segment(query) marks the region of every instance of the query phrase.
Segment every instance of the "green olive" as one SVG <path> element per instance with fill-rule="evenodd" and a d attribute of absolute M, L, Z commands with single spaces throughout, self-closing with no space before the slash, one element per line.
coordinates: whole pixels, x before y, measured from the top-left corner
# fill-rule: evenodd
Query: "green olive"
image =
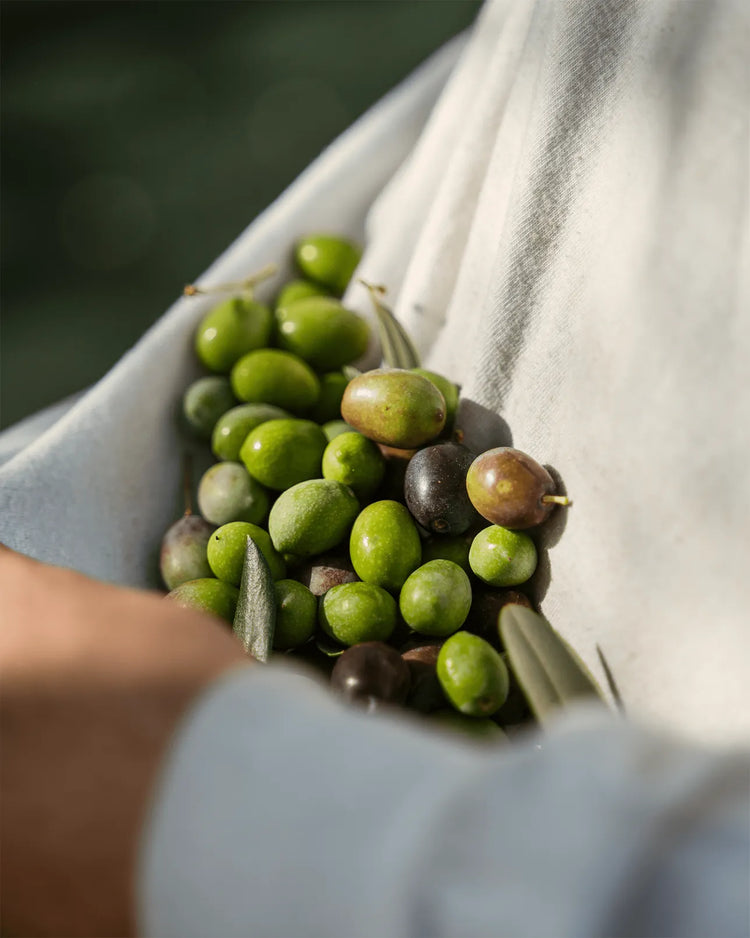
<path fill-rule="evenodd" d="M 296 414 L 303 415 L 317 402 L 320 394 L 320 384 L 316 375 L 307 363 L 297 356 L 284 350 L 266 348 L 253 351 L 240 358 L 232 369 L 230 379 L 235 395 L 242 401 L 272 404 Z"/>
<path fill-rule="evenodd" d="M 333 370 L 351 362 L 363 355 L 368 346 L 370 330 L 365 319 L 344 307 L 337 299 L 328 297 L 309 297 L 279 308 L 276 312 L 277 342 L 280 347 L 297 355 L 319 371 Z"/>
<path fill-rule="evenodd" d="M 200 323 L 195 335 L 195 347 L 199 360 L 210 370 L 221 373 L 228 373 L 237 360 L 249 351 L 266 346 L 270 338 L 273 324 L 273 317 L 268 307 L 249 298 L 233 297 L 213 308 Z"/>
<path fill-rule="evenodd" d="M 442 637 L 450 635 L 462 626 L 470 610 L 472 597 L 471 585 L 467 574 L 456 564 L 448 560 L 437 559 L 424 564 L 412 572 L 404 583 L 399 598 L 400 609 L 405 622 L 415 631 L 423 634 Z"/>
<path fill-rule="evenodd" d="M 232 521 L 243 521 L 259 524 L 265 520 L 269 509 L 269 497 L 265 489 L 250 475 L 242 464 L 237 462 L 224 461 L 211 466 L 203 475 L 198 486 L 197 496 L 200 512 L 205 519 L 215 525 L 222 525 Z"/>
<path fill-rule="evenodd" d="M 359 510 L 359 502 L 351 490 L 339 482 L 322 479 L 314 479 L 301 482 L 289 488 L 278 497 L 271 510 L 267 527 L 276 550 L 305 558 L 322 553 L 335 547 L 345 539 Z"/>
<path fill-rule="evenodd" d="M 237 403 L 227 378 L 220 376 L 207 376 L 194 381 L 186 390 L 183 399 L 183 415 L 187 426 L 194 435 L 202 439 L 210 439 L 217 422 L 223 414 Z"/>
<path fill-rule="evenodd" d="M 328 441 L 318 424 L 308 420 L 290 418 L 267 421 L 255 428 L 247 437 L 240 450 L 240 457 L 250 474 L 263 485 L 275 490 L 284 490 L 304 480 L 321 477 L 321 460 Z"/>
<path fill-rule="evenodd" d="M 319 619 L 321 627 L 326 633 L 343 644 L 348 646 L 371 641 L 387 641 L 395 627 L 397 615 L 396 602 L 387 591 L 375 585 L 362 582 L 353 582 L 333 587 L 324 594 L 319 603 Z"/>
<path fill-rule="evenodd" d="M 164 597 L 184 608 L 206 613 L 213 615 L 232 624 L 234 618 L 238 597 L 238 590 L 234 585 L 215 578 L 200 578 L 183 582 Z"/>
<path fill-rule="evenodd" d="M 509 678 L 507 669 L 500 654 L 484 639 L 465 631 L 460 631 L 446 639 L 438 654 L 437 667 L 438 679 L 448 699 L 459 712 L 472 717 L 487 717 L 499 710 L 508 696 Z"/>
<path fill-rule="evenodd" d="M 298 300 L 316 296 L 325 296 L 329 295 L 328 291 L 323 287 L 309 280 L 301 279 L 294 279 L 285 284 L 277 296 L 275 303 L 275 310 Z"/>
<path fill-rule="evenodd" d="M 282 579 L 274 583 L 276 602 L 276 618 L 273 641 L 273 647 L 277 650 L 286 650 L 299 646 L 311 638 L 315 630 L 317 618 L 317 599 L 304 585 L 294 580 Z"/>
<path fill-rule="evenodd" d="M 525 532 L 511 530 L 492 524 L 480 531 L 472 542 L 469 554 L 469 561 L 473 572 L 486 583 L 493 586 L 506 587 L 525 583 L 533 574 L 537 565 L 537 550 L 533 541 Z"/>
<path fill-rule="evenodd" d="M 443 396 L 434 384 L 425 377 L 403 369 L 376 369 L 359 375 L 351 380 L 347 386 L 341 403 L 341 416 L 353 427 L 376 442 L 402 449 L 416 448 L 434 439 L 442 432 L 446 418 L 446 405 Z"/>
<path fill-rule="evenodd" d="M 364 581 L 394 592 L 399 591 L 411 572 L 419 566 L 421 559 L 421 543 L 418 531 L 414 522 L 405 506 L 393 500 L 383 500 L 372 503 L 362 510 L 353 525 L 350 538 L 350 557 L 356 573 Z"/>
<path fill-rule="evenodd" d="M 282 557 L 274 548 L 269 535 L 263 528 L 249 522 L 231 522 L 218 528 L 213 534 L 208 542 L 207 551 L 208 562 L 215 576 L 220 580 L 239 586 L 243 569 L 247 545 L 247 537 L 251 538 L 255 543 L 267 562 L 273 579 L 280 579 L 285 576 L 286 568 Z"/>
<path fill-rule="evenodd" d="M 292 415 L 278 406 L 260 403 L 250 403 L 236 406 L 225 412 L 218 420 L 213 430 L 211 443 L 213 452 L 217 459 L 231 461 L 238 461 L 241 447 L 248 434 L 259 425 L 267 420 L 287 418 Z"/>
<path fill-rule="evenodd" d="M 299 240 L 295 246 L 294 253 L 295 262 L 303 275 L 316 283 L 321 284 L 337 295 L 343 294 L 361 257 L 361 248 L 350 240 L 328 234 L 313 234 Z"/>
<path fill-rule="evenodd" d="M 329 442 L 324 452 L 322 462 L 323 478 L 334 480 L 351 487 L 357 497 L 363 499 L 373 494 L 383 479 L 385 468 L 385 460 L 376 444 L 359 433 L 342 433 Z"/>

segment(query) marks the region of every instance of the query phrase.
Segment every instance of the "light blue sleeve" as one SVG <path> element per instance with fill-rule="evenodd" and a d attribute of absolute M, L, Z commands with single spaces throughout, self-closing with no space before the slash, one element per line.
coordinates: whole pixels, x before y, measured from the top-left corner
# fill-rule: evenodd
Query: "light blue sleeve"
<path fill-rule="evenodd" d="M 278 668 L 250 669 L 223 680 L 204 696 L 184 724 L 167 759 L 144 833 L 139 874 L 140 931 L 151 938 L 204 936 L 275 938 L 443 938 L 505 936 L 543 938 L 664 936 L 729 938 L 748 934 L 748 884 L 750 880 L 749 764 L 747 756 L 692 748 L 597 712 L 582 710 L 563 719 L 552 731 L 488 752 L 431 733 L 403 718 L 374 717 L 344 708 L 310 678 Z"/>

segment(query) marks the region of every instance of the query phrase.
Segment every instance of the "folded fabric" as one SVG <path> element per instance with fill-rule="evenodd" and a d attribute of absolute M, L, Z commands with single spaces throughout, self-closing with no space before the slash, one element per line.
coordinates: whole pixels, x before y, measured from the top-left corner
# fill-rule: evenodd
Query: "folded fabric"
<path fill-rule="evenodd" d="M 605 653 L 630 713 L 708 742 L 739 741 L 750 734 L 750 589 L 747 576 L 750 493 L 741 473 L 750 459 L 748 180 L 747 12 L 740 0 L 528 3 L 494 0 L 484 7 L 468 46 L 458 39 L 335 143 L 208 271 L 205 283 L 235 278 L 283 257 L 296 234 L 324 228 L 367 237 L 360 275 L 386 285 L 394 309 L 416 339 L 426 364 L 462 383 L 467 441 L 477 447 L 510 441 L 554 469 L 574 504 L 539 531 L 543 562 L 535 583 L 542 610 L 602 680 L 596 646 Z M 0 468 L 0 539 L 32 555 L 122 583 L 155 584 L 154 556 L 162 532 L 179 512 L 179 447 L 172 414 L 182 389 L 195 373 L 190 331 L 209 303 L 181 299 L 117 367 L 38 440 Z M 345 301 L 369 316 L 366 291 L 355 283 Z"/>

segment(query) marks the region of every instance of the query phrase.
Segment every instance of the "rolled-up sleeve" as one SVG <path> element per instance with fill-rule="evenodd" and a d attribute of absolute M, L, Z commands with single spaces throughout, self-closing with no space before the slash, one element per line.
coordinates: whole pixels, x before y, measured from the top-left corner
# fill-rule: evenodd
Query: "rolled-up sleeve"
<path fill-rule="evenodd" d="M 150 938 L 214 936 L 365 938 L 488 936 L 722 936 L 747 935 L 750 872 L 749 765 L 745 755 L 697 749 L 639 729 L 603 713 L 581 710 L 566 717 L 544 735 L 532 734 L 502 748 L 480 749 L 433 733 L 404 717 L 373 716 L 344 708 L 312 678 L 270 666 L 233 674 L 207 691 L 187 717 L 166 760 L 144 831 L 138 876 L 140 932 Z"/>

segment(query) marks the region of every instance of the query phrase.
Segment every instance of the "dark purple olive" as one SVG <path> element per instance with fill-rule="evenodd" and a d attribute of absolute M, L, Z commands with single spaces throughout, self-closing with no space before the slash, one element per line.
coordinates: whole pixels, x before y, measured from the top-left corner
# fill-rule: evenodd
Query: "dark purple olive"
<path fill-rule="evenodd" d="M 474 454 L 461 444 L 452 442 L 430 446 L 420 450 L 409 461 L 405 474 L 404 487 L 405 502 L 411 514 L 422 527 L 434 534 L 447 535 L 459 535 L 468 530 L 478 519 L 478 514 L 469 498 L 466 487 L 466 474 L 474 459 Z"/>
<path fill-rule="evenodd" d="M 331 684 L 334 690 L 341 694 L 347 701 L 364 706 L 369 710 L 377 709 L 381 704 L 403 704 L 410 689 L 410 673 L 408 665 L 395 649 L 382 642 L 373 641 L 354 645 L 339 656 L 331 674 Z"/>
<path fill-rule="evenodd" d="M 409 693 L 406 700 L 407 707 L 422 713 L 429 713 L 446 706 L 446 699 L 438 678 L 436 668 L 438 656 L 442 642 L 412 647 L 402 653 L 402 657 L 406 662 L 410 672 L 411 679 Z"/>
<path fill-rule="evenodd" d="M 495 589 L 478 587 L 473 590 L 471 607 L 463 626 L 464 630 L 469 631 L 489 642 L 496 650 L 501 650 L 500 638 L 498 625 L 500 612 L 505 605 L 513 603 L 533 608 L 529 598 L 523 593 L 514 589 Z"/>
<path fill-rule="evenodd" d="M 358 578 L 349 559 L 347 554 L 328 553 L 319 555 L 304 564 L 294 572 L 294 578 L 304 585 L 316 596 L 322 596 L 331 588 L 344 583 L 355 582 Z"/>

